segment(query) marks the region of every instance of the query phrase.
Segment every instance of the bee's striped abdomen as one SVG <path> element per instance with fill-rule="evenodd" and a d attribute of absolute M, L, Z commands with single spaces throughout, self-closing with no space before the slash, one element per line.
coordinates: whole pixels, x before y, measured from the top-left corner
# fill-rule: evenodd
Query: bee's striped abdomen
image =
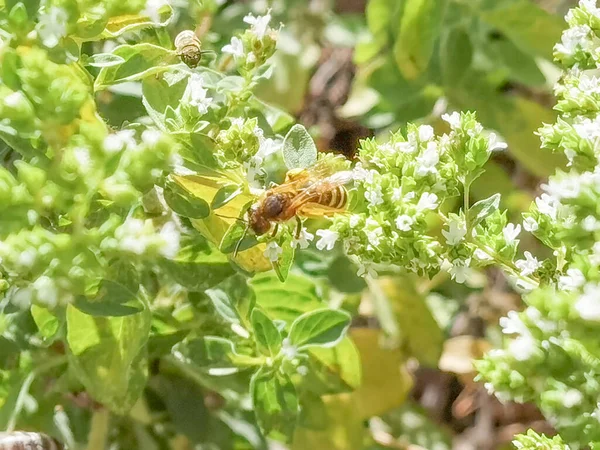
<path fill-rule="evenodd" d="M 337 186 L 333 188 L 326 191 L 322 192 L 318 199 L 317 203 L 325 206 L 337 209 L 342 209 L 346 206 L 347 200 L 347 193 L 346 189 L 342 186 Z"/>
<path fill-rule="evenodd" d="M 0 432 L 0 450 L 62 450 L 64 447 L 53 438 L 43 433 L 25 432 L 13 432 L 9 433 L 5 432 Z"/>

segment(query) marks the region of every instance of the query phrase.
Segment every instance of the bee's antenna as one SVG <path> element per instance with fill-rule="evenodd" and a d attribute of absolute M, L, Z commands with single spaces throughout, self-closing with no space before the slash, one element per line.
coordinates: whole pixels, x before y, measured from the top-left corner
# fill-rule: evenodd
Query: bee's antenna
<path fill-rule="evenodd" d="M 249 224 L 247 224 L 241 237 L 236 244 L 233 254 L 234 259 L 237 255 L 242 242 L 244 238 L 245 238 L 249 228 Z"/>

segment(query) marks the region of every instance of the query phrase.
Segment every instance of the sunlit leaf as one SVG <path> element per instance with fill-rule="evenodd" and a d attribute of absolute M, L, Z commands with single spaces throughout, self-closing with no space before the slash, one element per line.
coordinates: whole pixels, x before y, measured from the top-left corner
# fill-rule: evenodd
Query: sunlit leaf
<path fill-rule="evenodd" d="M 405 0 L 399 33 L 394 44 L 394 55 L 396 63 L 404 76 L 408 79 L 415 79 L 426 70 L 433 52 L 434 46 L 439 34 L 446 7 L 446 0 Z"/>
<path fill-rule="evenodd" d="M 312 346 L 334 346 L 344 335 L 350 324 L 350 315 L 344 311 L 328 309 L 320 309 L 303 314 L 292 323 L 289 334 L 289 338 L 292 344 L 300 348 Z"/>
<path fill-rule="evenodd" d="M 256 308 L 252 311 L 251 321 L 258 350 L 263 354 L 267 356 L 274 357 L 278 354 L 281 348 L 282 341 L 282 337 L 280 332 L 271 319 L 269 319 L 260 309 Z"/>
<path fill-rule="evenodd" d="M 289 439 L 293 434 L 298 417 L 298 400 L 295 388 L 287 375 L 280 373 L 274 373 L 267 369 L 261 368 L 252 378 L 250 389 L 253 403 L 253 407 L 259 424 L 265 435 L 275 432 L 279 433 Z"/>
<path fill-rule="evenodd" d="M 147 373 L 147 362 L 145 358 L 145 346 L 149 335 L 151 314 L 148 308 L 136 314 L 120 317 L 103 317 L 87 315 L 69 304 L 67 308 L 67 340 L 69 347 L 69 359 L 70 365 L 79 380 L 94 398 L 119 414 L 125 413 L 135 404 L 145 385 Z"/>
<path fill-rule="evenodd" d="M 301 125 L 298 124 L 293 126 L 286 136 L 283 145 L 283 154 L 285 163 L 288 169 L 309 167 L 315 163 L 317 159 L 317 150 L 314 142 L 312 138 L 305 128 Z"/>

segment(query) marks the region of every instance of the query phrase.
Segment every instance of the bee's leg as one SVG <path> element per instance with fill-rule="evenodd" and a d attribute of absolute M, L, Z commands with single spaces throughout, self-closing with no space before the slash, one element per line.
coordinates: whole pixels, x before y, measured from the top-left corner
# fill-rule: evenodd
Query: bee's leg
<path fill-rule="evenodd" d="M 303 225 L 302 221 L 298 215 L 295 216 L 297 224 L 295 236 L 296 239 L 299 239 L 302 229 Z"/>
<path fill-rule="evenodd" d="M 244 239 L 245 238 L 248 231 L 249 226 L 246 226 L 243 233 L 241 237 L 236 244 L 233 254 L 233 258 L 237 257 L 238 252 L 241 244 Z"/>
<path fill-rule="evenodd" d="M 278 231 L 279 225 L 279 223 L 276 223 L 271 236 L 274 237 L 276 236 Z"/>

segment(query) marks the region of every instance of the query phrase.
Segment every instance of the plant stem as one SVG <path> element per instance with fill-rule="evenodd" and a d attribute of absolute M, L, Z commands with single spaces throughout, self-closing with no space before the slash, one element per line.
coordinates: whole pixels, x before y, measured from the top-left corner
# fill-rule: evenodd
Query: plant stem
<path fill-rule="evenodd" d="M 102 408 L 94 411 L 92 418 L 90 431 L 88 435 L 88 445 L 86 450 L 104 450 L 106 449 L 110 420 L 110 414 L 109 410 L 105 408 Z"/>

